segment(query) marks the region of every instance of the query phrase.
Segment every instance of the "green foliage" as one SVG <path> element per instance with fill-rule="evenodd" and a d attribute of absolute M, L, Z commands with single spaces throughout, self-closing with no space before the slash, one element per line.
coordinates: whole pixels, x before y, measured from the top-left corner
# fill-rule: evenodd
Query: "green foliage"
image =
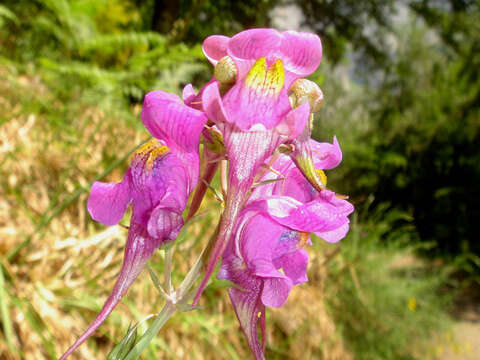
<path fill-rule="evenodd" d="M 198 60 L 203 59 L 200 46 L 188 46 L 182 43 L 173 42 L 165 36 L 152 31 L 142 31 L 140 12 L 128 1 L 103 1 L 99 2 L 87 1 L 66 1 L 7 2 L 0 13 L 3 19 L 13 19 L 0 28 L 0 41 L 4 44 L 0 54 L 5 58 L 13 59 L 21 70 L 24 63 L 34 67 L 36 73 L 41 76 L 60 97 L 82 97 L 87 101 L 98 103 L 98 99 L 102 99 L 101 105 L 108 107 L 128 106 L 132 102 L 141 102 L 145 93 L 152 90 L 161 88 L 166 91 L 179 92 L 181 86 L 191 81 L 207 68 Z"/>
<path fill-rule="evenodd" d="M 408 211 L 413 217 L 416 228 L 422 240 L 432 245 L 430 254 L 445 256 L 450 259 L 458 255 L 470 259 L 468 267 L 478 268 L 480 249 L 474 227 L 475 221 L 480 215 L 480 209 L 477 200 L 480 194 L 480 161 L 478 149 L 480 142 L 480 88 L 478 38 L 472 37 L 473 21 L 480 13 L 479 6 L 469 5 L 468 10 L 450 13 L 447 8 L 434 10 L 438 23 L 430 19 L 433 28 L 426 25 L 421 10 L 411 13 L 392 27 L 392 54 L 387 67 L 380 67 L 376 73 L 356 74 L 362 82 L 343 84 L 330 75 L 325 83 L 326 106 L 319 115 L 316 136 L 325 140 L 325 134 L 335 131 L 344 150 L 344 162 L 333 178 L 343 182 L 340 191 L 348 192 L 359 204 L 370 194 L 374 195 L 376 205 L 387 202 L 394 208 Z M 334 70 L 327 66 L 327 73 Z M 346 65 L 340 64 L 335 71 Z"/>
<path fill-rule="evenodd" d="M 330 1 L 326 0 L 296 0 L 288 2 L 297 4 L 302 8 L 306 25 L 321 36 L 324 48 L 330 60 L 336 63 L 341 61 L 351 46 L 362 55 L 363 66 L 369 61 L 377 66 L 386 62 L 387 54 L 385 44 L 385 30 L 390 28 L 391 19 L 397 8 L 394 1 L 376 0 L 361 1 L 351 0 Z"/>
<path fill-rule="evenodd" d="M 329 290 L 326 295 L 334 320 L 346 342 L 347 347 L 355 354 L 355 359 L 423 359 L 432 349 L 433 345 L 428 334 L 441 333 L 446 330 L 449 320 L 443 311 L 452 297 L 440 293 L 452 268 L 432 268 L 415 258 L 415 248 L 411 245 L 404 245 L 410 241 L 412 226 L 392 231 L 394 224 L 399 220 L 409 219 L 403 213 L 396 211 L 386 211 L 386 207 L 381 207 L 374 211 L 370 211 L 368 218 L 359 219 L 354 215 L 351 231 L 342 244 L 340 253 L 331 259 L 326 286 Z"/>
<path fill-rule="evenodd" d="M 137 336 L 137 331 L 136 327 L 131 327 L 131 325 L 128 329 L 126 334 L 119 344 L 115 346 L 109 354 L 106 360 L 124 360 L 129 352 L 135 344 Z"/>

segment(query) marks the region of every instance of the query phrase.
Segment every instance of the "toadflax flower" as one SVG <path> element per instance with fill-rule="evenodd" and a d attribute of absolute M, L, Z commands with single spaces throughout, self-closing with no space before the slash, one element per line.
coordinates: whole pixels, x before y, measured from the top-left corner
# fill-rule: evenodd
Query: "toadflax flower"
<path fill-rule="evenodd" d="M 289 103 L 289 89 L 296 80 L 312 73 L 320 63 L 322 52 L 320 39 L 316 35 L 291 31 L 281 33 L 271 29 L 252 29 L 240 33 L 230 38 L 223 36 L 213 36 L 206 39 L 203 45 L 204 54 L 215 67 L 214 74 L 216 80 L 209 83 L 201 92 L 202 108 L 222 134 L 227 158 L 229 162 L 228 181 L 225 209 L 221 219 L 217 240 L 211 250 L 204 278 L 194 300 L 194 305 L 198 300 L 232 235 L 235 222 L 240 210 L 245 204 L 246 196 L 252 186 L 254 177 L 264 162 L 280 144 L 293 140 L 304 131 L 310 116 L 310 103 L 305 102 L 295 108 Z"/>
<path fill-rule="evenodd" d="M 233 282 L 234 286 L 228 292 L 243 332 L 256 359 L 264 359 L 265 335 L 265 307 L 280 307 L 285 303 L 293 286 L 307 281 L 306 270 L 309 256 L 303 246 L 310 243 L 309 233 L 314 232 L 326 241 L 335 242 L 343 238 L 348 230 L 349 221 L 347 216 L 353 211 L 353 206 L 344 199 L 337 198 L 332 191 L 326 190 L 318 192 L 301 173 L 288 156 L 282 155 L 273 165 L 275 172 L 264 175 L 264 180 L 271 180 L 271 175 L 281 174 L 283 180 L 270 183 L 254 189 L 245 209 L 241 212 L 236 226 L 234 238 L 229 244 L 224 254 L 218 277 Z M 321 170 L 336 167 L 341 160 L 341 152 L 335 137 L 334 144 L 320 143 L 310 139 L 310 145 L 313 150 L 315 166 L 326 184 L 326 178 Z M 261 345 L 257 334 L 258 324 L 260 327 L 262 340 Z"/>
<path fill-rule="evenodd" d="M 142 112 L 142 121 L 154 138 L 136 150 L 131 160 L 130 167 L 120 183 L 112 183 L 94 182 L 88 201 L 88 209 L 93 219 L 106 225 L 113 225 L 118 223 L 129 205 L 132 204 L 132 214 L 125 251 L 123 264 L 113 290 L 95 320 L 61 358 L 63 360 L 88 338 L 100 326 L 113 310 L 136 278 L 153 252 L 162 245 L 175 239 L 183 224 L 182 213 L 185 209 L 188 197 L 197 183 L 199 175 L 199 143 L 201 131 L 207 120 L 204 113 L 182 104 L 178 96 L 160 91 L 155 91 L 146 95 Z"/>

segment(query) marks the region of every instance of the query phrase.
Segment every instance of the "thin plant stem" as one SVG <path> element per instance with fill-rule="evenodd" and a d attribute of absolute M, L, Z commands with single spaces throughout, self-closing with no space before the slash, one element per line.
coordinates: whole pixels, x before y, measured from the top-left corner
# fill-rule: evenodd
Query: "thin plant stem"
<path fill-rule="evenodd" d="M 228 178 L 227 180 L 228 174 L 228 164 L 227 160 L 221 160 L 220 167 L 220 177 L 221 187 L 224 200 L 225 199 L 227 194 L 228 188 Z"/>
<path fill-rule="evenodd" d="M 173 257 L 175 250 L 175 245 L 172 245 L 165 250 L 165 255 L 164 276 L 164 288 L 167 292 L 168 293 L 172 293 L 174 289 L 173 290 L 172 281 L 173 261 Z"/>
<path fill-rule="evenodd" d="M 189 220 L 195 215 L 199 208 L 203 199 L 209 184 L 210 184 L 217 170 L 218 166 L 218 161 L 214 161 L 216 162 L 207 163 L 206 168 L 201 180 L 198 183 L 193 196 L 191 202 L 186 220 L 187 221 Z"/>

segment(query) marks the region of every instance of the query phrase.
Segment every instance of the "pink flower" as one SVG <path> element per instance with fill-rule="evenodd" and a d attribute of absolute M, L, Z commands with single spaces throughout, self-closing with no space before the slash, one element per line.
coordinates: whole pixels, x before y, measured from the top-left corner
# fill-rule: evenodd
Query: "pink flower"
<path fill-rule="evenodd" d="M 282 33 L 269 29 L 255 29 L 242 32 L 231 38 L 216 36 L 207 38 L 203 45 L 204 52 L 209 60 L 216 66 L 215 73 L 216 81 L 212 81 L 201 91 L 203 110 L 216 125 L 223 135 L 227 158 L 229 162 L 228 185 L 225 211 L 220 225 L 218 238 L 211 252 L 205 276 L 193 303 L 197 302 L 232 234 L 236 218 L 246 199 L 246 195 L 252 186 L 254 177 L 264 162 L 280 144 L 292 140 L 304 131 L 310 115 L 310 109 L 308 101 L 293 110 L 288 97 L 289 88 L 295 80 L 313 72 L 320 63 L 322 51 L 320 40 L 316 35 L 289 31 Z"/>
<path fill-rule="evenodd" d="M 154 251 L 162 245 L 175 239 L 183 224 L 182 213 L 186 206 L 188 197 L 197 183 L 199 175 L 199 145 L 200 135 L 207 118 L 202 112 L 183 105 L 177 96 L 159 91 L 146 94 L 142 114 L 142 122 L 155 138 L 140 147 L 132 157 L 131 164 L 121 183 L 112 183 L 94 182 L 88 201 L 88 209 L 93 219 L 107 225 L 114 225 L 120 221 L 129 205 L 132 204 L 132 216 L 125 250 L 124 261 L 113 290 L 96 318 L 81 337 L 73 344 L 61 358 L 63 360 L 87 339 L 105 320 L 123 297 Z"/>
<path fill-rule="evenodd" d="M 320 63 L 322 55 L 322 49 L 320 39 L 316 35 L 309 33 L 304 33 L 293 31 L 287 31 L 280 33 L 273 29 L 251 29 L 239 33 L 231 38 L 220 35 L 214 35 L 207 38 L 203 44 L 203 49 L 204 53 L 210 62 L 215 66 L 223 57 L 228 56 L 232 57 L 238 68 L 238 78 L 243 78 L 249 71 L 253 64 L 260 58 L 265 57 L 269 65 L 273 64 L 276 60 L 281 59 L 286 73 L 286 87 L 288 89 L 295 79 L 307 76 L 314 72 Z"/>
<path fill-rule="evenodd" d="M 219 278 L 231 281 L 235 284 L 228 292 L 243 332 L 256 359 L 264 359 L 265 335 L 265 307 L 279 307 L 284 304 L 293 286 L 307 281 L 306 270 L 309 256 L 303 246 L 310 244 L 309 233 L 313 232 L 328 242 L 337 242 L 346 235 L 349 227 L 348 215 L 353 211 L 353 206 L 344 199 L 337 198 L 333 192 L 328 190 L 317 191 L 295 165 L 289 156 L 282 155 L 272 165 L 273 171 L 263 175 L 262 181 L 274 180 L 280 175 L 283 180 L 268 183 L 257 187 L 253 190 L 247 205 L 240 215 L 235 230 L 235 235 L 223 255 L 223 262 L 218 274 Z M 338 141 L 334 138 L 333 144 L 319 143 L 311 139 L 309 144 L 313 150 L 313 162 L 318 171 L 335 167 L 340 163 L 342 156 Z M 256 334 L 259 324 L 262 336 L 262 346 Z"/>
<path fill-rule="evenodd" d="M 285 228 L 263 214 L 246 212 L 242 217 L 238 229 L 235 243 L 231 243 L 224 254 L 222 265 L 217 276 L 221 279 L 232 281 L 235 285 L 228 290 L 236 314 L 249 345 L 256 359 L 263 359 L 263 352 L 265 344 L 265 306 L 276 307 L 282 306 L 286 300 L 290 291 L 294 285 L 307 281 L 306 270 L 308 259 L 307 252 L 302 248 L 302 234 Z M 259 322 L 261 326 L 262 346 L 258 340 L 257 329 Z"/>
<path fill-rule="evenodd" d="M 263 355 L 265 324 L 265 306 L 280 307 L 285 303 L 293 286 L 307 281 L 306 271 L 308 260 L 308 255 L 303 247 L 310 242 L 308 233 L 312 232 L 330 234 L 333 238 L 347 226 L 348 230 L 348 216 L 353 210 L 353 206 L 344 200 L 337 199 L 331 191 L 324 191 L 308 203 L 303 203 L 287 196 L 272 196 L 250 202 L 239 216 L 234 239 L 229 244 L 223 255 L 223 261 L 218 277 L 232 282 L 236 285 L 229 290 L 230 297 L 244 334 L 256 359 L 264 359 Z M 257 329 L 259 322 L 262 330 L 262 347 L 258 339 Z"/>

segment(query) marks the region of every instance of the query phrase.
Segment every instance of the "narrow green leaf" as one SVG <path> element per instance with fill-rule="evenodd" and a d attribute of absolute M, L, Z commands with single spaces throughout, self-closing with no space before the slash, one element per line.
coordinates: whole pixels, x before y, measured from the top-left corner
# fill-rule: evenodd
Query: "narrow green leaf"
<path fill-rule="evenodd" d="M 137 326 L 132 327 L 131 324 L 127 330 L 127 334 L 123 338 L 120 343 L 116 345 L 108 355 L 106 360 L 124 360 L 128 354 L 135 344 L 137 336 Z"/>
<path fill-rule="evenodd" d="M 8 307 L 6 286 L 4 274 L 3 270 L 3 266 L 0 265 L 0 314 L 3 326 L 5 336 L 8 348 L 12 352 L 16 352 L 15 347 L 13 328 L 10 316 Z"/>
<path fill-rule="evenodd" d="M 151 267 L 147 264 L 146 263 L 146 267 L 148 271 L 152 281 L 162 297 L 166 300 L 168 301 L 169 299 L 168 295 L 163 288 L 159 279 Z"/>
<path fill-rule="evenodd" d="M 224 202 L 223 195 L 217 191 L 214 187 L 203 179 L 202 180 L 203 182 L 207 187 L 213 194 L 216 199 L 222 203 Z"/>
<path fill-rule="evenodd" d="M 283 177 L 278 177 L 278 178 L 266 180 L 261 182 L 257 182 L 252 185 L 252 187 L 256 187 L 272 183 L 284 180 L 286 179 Z"/>
<path fill-rule="evenodd" d="M 145 333 L 141 337 L 135 345 L 124 359 L 125 360 L 137 360 L 145 349 L 146 349 L 154 337 L 156 336 L 163 326 L 173 314 L 176 309 L 174 304 L 167 302 L 159 315 L 155 319 Z"/>

